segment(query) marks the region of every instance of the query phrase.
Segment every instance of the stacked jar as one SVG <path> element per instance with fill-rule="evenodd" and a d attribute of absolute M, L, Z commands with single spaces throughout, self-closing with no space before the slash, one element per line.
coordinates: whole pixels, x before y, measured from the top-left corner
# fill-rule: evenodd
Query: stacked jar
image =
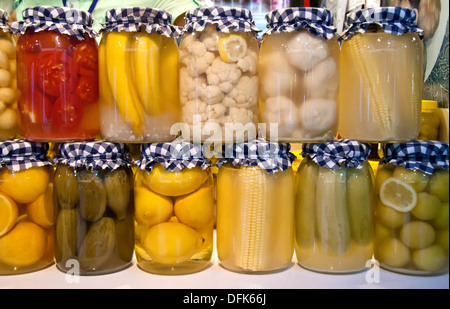
<path fill-rule="evenodd" d="M 418 140 L 430 140 L 439 141 L 439 135 L 441 128 L 441 119 L 439 114 L 438 105 L 438 101 L 427 100 L 423 100 L 422 103 L 421 124 L 419 133 Z"/>
<path fill-rule="evenodd" d="M 172 275 L 187 274 L 201 271 L 209 265 L 213 249 L 214 207 L 214 194 L 211 170 L 211 161 L 202 156 L 202 145 L 177 140 L 171 143 L 142 144 L 141 149 L 142 157 L 136 161 L 137 168 L 134 193 L 135 197 L 136 244 L 135 249 L 138 266 L 145 271 L 158 274 Z"/>
<path fill-rule="evenodd" d="M 101 125 L 101 134 L 103 138 L 110 141 L 131 143 L 154 142 L 163 142 L 172 141 L 179 132 L 171 130 L 173 125 L 179 122 L 180 115 L 179 80 L 179 61 L 178 48 L 175 38 L 179 36 L 181 30 L 170 24 L 172 19 L 171 14 L 165 11 L 151 8 L 142 8 L 136 7 L 112 9 L 106 12 L 105 24 L 102 30 L 102 38 L 99 48 L 99 62 Z"/>
<path fill-rule="evenodd" d="M 186 12 L 186 24 L 179 49 L 181 66 L 180 71 L 180 97 L 182 107 L 183 137 L 196 143 L 208 141 L 233 143 L 235 141 L 240 143 L 256 139 L 258 118 L 258 69 L 259 47 L 256 34 L 259 30 L 255 26 L 250 11 L 242 8 L 218 7 L 203 7 Z"/>
<path fill-rule="evenodd" d="M 17 78 L 20 95 L 18 102 L 21 124 L 20 132 L 23 137 L 29 140 L 51 141 L 58 142 L 96 139 L 99 129 L 98 84 L 98 47 L 92 27 L 93 20 L 90 14 L 80 10 L 63 7 L 42 6 L 23 10 L 23 22 L 15 22 L 10 25 L 15 34 L 21 34 L 17 44 Z"/>
<path fill-rule="evenodd" d="M 265 129 L 261 127 L 261 134 L 271 141 L 292 142 L 324 142 L 333 140 L 337 136 L 338 116 L 337 98 L 339 86 L 339 44 L 331 14 L 328 10 L 317 8 L 289 8 L 273 11 L 266 15 L 268 29 L 264 35 L 261 46 L 260 65 L 260 122 L 265 124 Z M 278 125 L 278 135 L 274 130 L 273 124 Z"/>
<path fill-rule="evenodd" d="M 383 8 L 363 10 L 350 13 L 346 21 L 346 28 L 344 32 L 341 53 L 341 58 L 339 127 L 340 135 L 344 138 L 370 142 L 406 142 L 417 138 L 421 121 L 421 110 L 424 62 L 424 44 L 422 40 L 422 31 L 417 28 L 415 10 L 396 7 L 383 7 Z"/>
<path fill-rule="evenodd" d="M 18 136 L 19 126 L 19 117 L 17 105 L 17 81 L 16 76 L 17 66 L 16 59 L 15 42 L 11 36 L 9 27 L 8 26 L 9 15 L 4 11 L 0 9 L 0 140 L 8 140 L 16 138 Z"/>
<path fill-rule="evenodd" d="M 0 164 L 1 168 L 0 175 L 0 275 L 20 274 L 37 271 L 54 264 L 54 227 L 56 220 L 53 202 L 53 174 L 52 163 L 47 159 L 48 144 L 30 142 L 23 140 L 0 141 Z"/>

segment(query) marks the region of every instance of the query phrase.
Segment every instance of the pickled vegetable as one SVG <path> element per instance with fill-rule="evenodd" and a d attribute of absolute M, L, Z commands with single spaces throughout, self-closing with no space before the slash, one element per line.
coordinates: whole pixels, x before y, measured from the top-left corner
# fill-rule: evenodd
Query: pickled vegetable
<path fill-rule="evenodd" d="M 130 177 L 125 169 L 119 169 L 105 174 L 105 185 L 107 201 L 108 206 L 113 210 L 119 220 L 125 219 L 127 210 L 129 204 L 130 198 L 130 192 L 132 185 L 130 182 Z"/>
<path fill-rule="evenodd" d="M 103 215 L 106 209 L 107 203 L 106 193 L 105 186 L 102 180 L 93 172 L 85 170 L 78 173 L 79 199 L 79 207 L 81 215 L 83 218 L 89 221 L 94 222 L 100 219 Z"/>
<path fill-rule="evenodd" d="M 55 192 L 58 202 L 59 206 L 66 209 L 70 209 L 75 208 L 78 202 L 79 198 L 78 183 L 78 179 L 74 170 L 72 167 L 65 165 L 59 165 L 56 170 L 54 182 Z"/>
<path fill-rule="evenodd" d="M 78 213 L 76 209 L 61 209 L 58 215 L 56 225 L 56 242 L 55 253 L 57 261 L 69 259 L 75 256 L 77 251 L 78 237 L 77 233 L 79 217 L 78 219 Z"/>

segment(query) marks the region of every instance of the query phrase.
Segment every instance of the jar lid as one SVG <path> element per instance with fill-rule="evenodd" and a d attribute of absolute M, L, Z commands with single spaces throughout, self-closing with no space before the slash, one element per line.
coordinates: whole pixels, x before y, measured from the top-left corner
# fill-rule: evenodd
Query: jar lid
<path fill-rule="evenodd" d="M 172 19 L 172 15 L 168 12 L 160 9 L 140 7 L 132 7 L 128 8 L 119 8 L 108 10 L 105 15 L 105 23 L 100 32 L 109 32 L 113 31 L 117 32 L 121 31 L 132 32 L 138 32 L 142 29 L 148 33 L 157 33 L 169 37 L 179 37 L 181 33 L 181 27 L 176 26 L 171 23 Z"/>
<path fill-rule="evenodd" d="M 179 172 L 186 168 L 189 169 L 199 166 L 204 170 L 212 166 L 212 164 L 210 160 L 203 156 L 202 151 L 202 144 L 194 144 L 184 141 L 176 140 L 172 142 L 143 144 L 141 146 L 141 158 L 134 162 L 141 170 L 152 171 L 154 165 L 158 163 L 162 165 L 167 171 L 174 172 Z"/>
<path fill-rule="evenodd" d="M 255 25 L 251 11 L 243 8 L 223 7 L 200 7 L 188 11 L 185 16 L 185 25 L 183 32 L 191 33 L 204 30 L 207 26 L 215 24 L 217 32 L 229 33 L 231 29 L 236 32 L 252 32 L 255 34 L 261 31 Z"/>
<path fill-rule="evenodd" d="M 303 151 L 301 155 L 305 158 L 309 158 L 314 162 L 320 166 L 334 170 L 337 170 L 343 168 L 355 168 L 359 169 L 363 168 L 362 163 L 366 161 L 371 152 L 371 148 L 370 144 L 362 143 L 353 140 L 345 139 L 325 143 L 309 144 L 303 144 Z"/>
<path fill-rule="evenodd" d="M 292 162 L 296 160 L 296 156 L 290 152 L 291 147 L 290 144 L 280 143 L 273 143 L 262 140 L 256 140 L 247 143 L 225 144 L 223 148 L 222 158 L 218 159 L 217 164 L 218 168 L 227 163 L 229 163 L 235 166 L 239 165 L 248 166 L 257 166 L 269 174 L 274 174 L 278 172 L 283 172 L 292 166 Z"/>
<path fill-rule="evenodd" d="M 268 35 L 273 33 L 290 32 L 294 32 L 305 29 L 311 34 L 328 40 L 336 36 L 337 30 L 333 23 L 333 19 L 332 14 L 328 9 L 318 8 L 294 7 L 296 8 L 290 8 L 275 10 L 266 14 L 267 28 L 269 29 L 263 34 Z"/>
<path fill-rule="evenodd" d="M 123 166 L 131 167 L 131 161 L 128 150 L 128 146 L 126 144 L 106 142 L 104 141 L 94 141 L 92 142 L 86 142 L 64 143 L 59 145 L 59 155 L 54 155 L 53 162 L 56 164 L 63 164 L 71 166 L 73 168 L 100 169 L 108 169 L 111 171 L 115 170 Z"/>
<path fill-rule="evenodd" d="M 382 164 L 392 164 L 405 167 L 406 169 L 417 170 L 427 174 L 433 174 L 438 169 L 449 170 L 449 143 L 436 141 L 413 141 L 406 143 L 388 143 L 383 146 L 383 157 L 380 162 Z"/>
<path fill-rule="evenodd" d="M 359 10 L 349 13 L 346 19 L 342 39 L 350 39 L 355 33 L 363 33 L 365 32 L 374 25 L 380 26 L 384 32 L 397 35 L 400 35 L 408 33 L 418 33 L 423 39 L 423 30 L 418 28 L 417 23 L 416 13 L 414 10 L 400 7 L 384 7 L 380 8 L 375 8 Z"/>
<path fill-rule="evenodd" d="M 24 21 L 11 23 L 11 28 L 14 34 L 24 34 L 28 29 L 32 29 L 36 32 L 41 31 L 55 31 L 61 34 L 67 34 L 79 40 L 84 40 L 86 34 L 93 39 L 97 35 L 93 28 L 93 19 L 91 14 L 82 10 L 65 7 L 43 6 L 24 9 L 22 13 Z"/>
<path fill-rule="evenodd" d="M 434 110 L 438 109 L 438 103 L 437 101 L 429 100 L 422 100 L 422 109 Z"/>
<path fill-rule="evenodd" d="M 14 172 L 25 170 L 34 167 L 52 166 L 52 162 L 48 159 L 47 154 L 49 147 L 48 143 L 40 143 L 17 139 L 13 140 L 0 142 L 0 166 L 5 167 Z"/>
<path fill-rule="evenodd" d="M 10 29 L 8 25 L 9 21 L 9 14 L 5 11 L 1 9 L 0 10 L 0 31 L 6 32 L 10 32 Z"/>

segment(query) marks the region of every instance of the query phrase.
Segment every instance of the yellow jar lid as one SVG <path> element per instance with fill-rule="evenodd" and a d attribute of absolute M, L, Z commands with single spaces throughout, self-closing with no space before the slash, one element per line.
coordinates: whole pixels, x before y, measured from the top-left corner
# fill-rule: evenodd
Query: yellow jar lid
<path fill-rule="evenodd" d="M 438 109 L 438 103 L 437 101 L 429 100 L 422 100 L 422 109 L 429 109 L 427 110 L 434 109 Z"/>

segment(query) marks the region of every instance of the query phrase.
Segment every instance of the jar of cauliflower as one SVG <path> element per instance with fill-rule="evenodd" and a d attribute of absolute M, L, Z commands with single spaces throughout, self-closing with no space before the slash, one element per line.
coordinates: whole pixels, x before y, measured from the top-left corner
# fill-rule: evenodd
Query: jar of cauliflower
<path fill-rule="evenodd" d="M 180 29 L 171 24 L 172 15 L 162 9 L 139 8 L 118 8 L 107 11 L 105 17 L 106 22 L 102 30 L 102 37 L 99 48 L 99 83 L 100 87 L 101 133 L 104 139 L 115 142 L 133 143 L 154 142 L 165 142 L 173 140 L 179 132 L 171 133 L 171 126 L 179 122 L 181 111 L 179 93 L 179 62 L 178 47 L 175 39 L 180 33 Z"/>
<path fill-rule="evenodd" d="M 424 61 L 424 45 L 422 39 L 422 30 L 418 29 L 416 23 L 416 14 L 414 10 L 395 7 L 387 7 L 354 12 L 348 15 L 342 45 L 341 56 L 341 75 L 339 122 L 339 130 L 342 137 L 370 142 L 405 142 L 418 138 L 421 121 L 421 113 Z"/>
<path fill-rule="evenodd" d="M 377 198 L 375 234 L 375 257 L 380 263 L 381 267 L 391 271 L 411 275 L 438 275 L 448 272 L 449 266 L 449 143 L 434 141 L 415 141 L 406 143 L 385 144 L 383 148 L 384 155 L 380 163 L 376 179 L 376 194 Z"/>
<path fill-rule="evenodd" d="M 217 252 L 220 263 L 223 267 L 231 271 L 250 274 L 263 273 L 271 273 L 284 270 L 291 266 L 294 249 L 294 174 L 291 163 L 296 157 L 289 152 L 290 148 L 289 144 L 280 144 L 270 143 L 260 140 L 247 143 L 230 145 L 225 145 L 223 158 L 218 159 L 217 165 L 219 169 L 217 177 Z"/>
<path fill-rule="evenodd" d="M 285 142 L 323 142 L 333 140 L 337 134 L 338 118 L 337 98 L 339 86 L 339 55 L 340 49 L 331 14 L 328 10 L 319 8 L 289 8 L 272 11 L 266 15 L 268 29 L 263 36 L 260 54 L 260 82 L 259 86 L 260 98 L 259 104 L 260 112 L 260 122 L 266 125 L 261 131 L 267 140 Z"/>
<path fill-rule="evenodd" d="M 4 11 L 0 9 L 0 140 L 7 140 L 15 138 L 18 134 L 19 128 L 19 117 L 17 105 L 17 86 L 16 73 L 17 69 L 16 58 L 16 48 L 14 40 L 11 36 L 8 24 L 9 15 Z"/>
<path fill-rule="evenodd" d="M 175 141 L 171 143 L 164 143 L 142 144 L 141 149 L 142 156 L 136 163 L 137 168 L 135 180 L 135 250 L 138 266 L 143 270 L 151 273 L 165 275 L 178 275 L 198 272 L 209 266 L 213 248 L 214 210 L 214 194 L 211 170 L 211 162 L 202 155 L 202 146 L 183 142 Z"/>
<path fill-rule="evenodd" d="M 256 138 L 257 134 L 258 112 L 258 66 L 259 46 L 256 36 L 258 30 L 254 24 L 251 12 L 241 8 L 219 7 L 203 7 L 186 12 L 186 23 L 179 49 L 181 62 L 180 71 L 180 96 L 182 107 L 183 136 L 197 142 L 207 140 L 217 142 L 242 142 Z"/>
<path fill-rule="evenodd" d="M 295 251 L 299 265 L 310 270 L 326 273 L 354 273 L 366 269 L 366 262 L 372 258 L 374 247 L 374 176 L 373 171 L 367 159 L 371 151 L 370 145 L 351 140 L 340 140 L 331 142 L 318 144 L 304 144 L 302 154 L 304 158 L 298 170 L 296 177 L 297 190 L 295 211 Z"/>
<path fill-rule="evenodd" d="M 0 142 L 0 275 L 11 275 L 28 273 L 38 271 L 50 266 L 54 263 L 54 232 L 56 220 L 55 213 L 56 209 L 53 202 L 53 167 L 47 156 L 49 145 L 45 143 L 36 143 L 23 140 L 9 140 Z"/>

